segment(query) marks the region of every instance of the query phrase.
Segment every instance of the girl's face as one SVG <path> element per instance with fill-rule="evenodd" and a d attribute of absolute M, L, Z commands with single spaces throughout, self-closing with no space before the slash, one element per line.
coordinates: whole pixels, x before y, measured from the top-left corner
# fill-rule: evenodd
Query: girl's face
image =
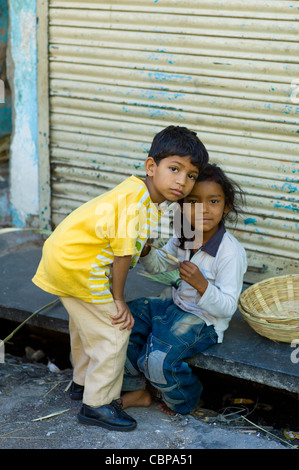
<path fill-rule="evenodd" d="M 201 203 L 203 211 L 203 243 L 205 243 L 218 231 L 219 224 L 222 219 L 223 214 L 228 213 L 229 209 L 225 203 L 225 196 L 221 185 L 213 181 L 206 180 L 206 181 L 196 182 L 190 194 L 184 199 L 184 203 L 190 203 L 191 207 L 191 218 L 190 222 L 193 227 L 195 227 L 195 207 L 196 203 Z"/>

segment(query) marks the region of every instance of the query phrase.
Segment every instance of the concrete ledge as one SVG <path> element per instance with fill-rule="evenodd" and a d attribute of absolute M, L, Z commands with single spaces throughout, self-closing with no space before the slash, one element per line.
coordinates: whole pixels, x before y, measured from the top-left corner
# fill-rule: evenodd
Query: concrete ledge
<path fill-rule="evenodd" d="M 223 343 L 215 345 L 189 361 L 192 366 L 210 370 L 259 383 L 276 388 L 298 393 L 299 389 L 299 365 L 291 362 L 291 354 L 294 350 L 288 343 L 277 343 L 259 335 L 246 323 L 241 314 L 237 311 L 232 320 L 229 328 L 225 334 Z M 0 276 L 1 280 L 0 301 L 0 317 L 21 323 L 35 311 L 54 300 L 55 296 L 45 293 L 34 285 L 31 281 L 41 257 L 41 246 L 40 241 L 31 239 L 25 243 L 14 245 L 12 241 L 2 241 L 2 253 L 1 249 L 1 236 L 0 239 Z M 50 330 L 68 334 L 68 314 L 60 303 L 36 315 L 28 324 Z M 136 267 L 129 275 L 126 287 L 126 296 L 127 300 L 143 296 L 158 296 L 165 289 L 164 285 L 151 281 L 140 275 L 141 267 Z"/>
<path fill-rule="evenodd" d="M 246 323 L 239 311 L 237 310 L 224 337 L 224 342 L 211 347 L 199 355 L 191 359 L 189 363 L 194 366 L 214 371 L 263 384 L 276 388 L 298 393 L 299 391 L 299 364 L 294 364 L 291 359 L 291 354 L 294 350 L 289 343 L 277 343 L 258 334 Z"/>

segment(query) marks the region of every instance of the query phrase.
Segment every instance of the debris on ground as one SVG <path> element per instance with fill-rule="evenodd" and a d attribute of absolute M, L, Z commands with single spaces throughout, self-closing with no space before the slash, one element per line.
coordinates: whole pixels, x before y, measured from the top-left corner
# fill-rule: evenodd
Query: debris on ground
<path fill-rule="evenodd" d="M 291 445 L 290 440 L 299 439 L 299 433 L 284 430 L 284 431 L 274 429 L 272 426 L 262 426 L 251 421 L 246 416 L 251 414 L 252 410 L 248 409 L 244 404 L 251 405 L 256 405 L 253 400 L 249 399 L 236 399 L 231 402 L 240 406 L 228 406 L 222 409 L 217 412 L 199 407 L 198 407 L 191 413 L 195 418 L 207 423 L 225 425 L 230 429 L 237 430 L 242 433 L 255 434 L 259 436 L 262 434 L 271 436 L 273 438 L 283 443 L 288 447 L 295 449 L 299 448 L 299 446 L 295 443 Z"/>
<path fill-rule="evenodd" d="M 0 429 L 0 449 L 128 449 L 128 444 L 130 449 L 173 449 L 177 450 L 198 449 L 286 449 L 291 441 L 281 442 L 263 432 L 255 430 L 245 423 L 223 423 L 219 418 L 219 414 L 203 408 L 196 409 L 192 414 L 185 416 L 180 415 L 170 416 L 161 412 L 154 400 L 149 408 L 132 408 L 128 411 L 138 422 L 136 430 L 126 433 L 113 432 L 96 426 L 84 426 L 78 423 L 77 415 L 81 407 L 81 402 L 71 400 L 68 393 L 69 385 L 72 379 L 72 369 L 64 369 L 52 373 L 47 364 L 35 362 L 26 362 L 26 358 L 17 358 L 6 354 L 4 364 L 0 364 L 0 396 L 1 406 Z"/>
<path fill-rule="evenodd" d="M 26 346 L 25 349 L 25 355 L 26 359 L 30 362 L 38 362 L 45 357 L 45 354 L 41 349 L 35 350 L 29 346 Z"/>

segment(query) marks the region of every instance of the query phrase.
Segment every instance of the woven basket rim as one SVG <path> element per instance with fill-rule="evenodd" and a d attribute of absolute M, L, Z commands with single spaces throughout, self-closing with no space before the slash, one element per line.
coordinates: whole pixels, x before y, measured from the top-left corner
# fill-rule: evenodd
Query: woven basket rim
<path fill-rule="evenodd" d="M 291 278 L 296 279 L 297 277 L 299 282 L 299 274 L 295 274 L 297 273 L 293 274 L 289 274 L 280 276 L 274 276 L 270 278 L 264 279 L 263 280 L 253 284 L 249 287 L 243 292 L 241 293 L 240 297 L 249 291 L 254 290 L 258 287 L 262 287 L 265 285 L 274 281 L 277 282 L 283 281 L 284 279 Z"/>
<path fill-rule="evenodd" d="M 294 321 L 299 321 L 299 308 L 297 310 L 297 301 L 299 306 L 299 274 L 289 274 L 268 278 L 252 285 L 241 293 L 238 300 L 244 311 L 256 317 L 264 318 L 268 318 L 272 320 L 279 319 L 283 320 L 288 318 Z"/>
<path fill-rule="evenodd" d="M 298 310 L 298 314 L 292 316 L 288 315 L 276 315 L 274 314 L 272 315 L 261 313 L 249 307 L 245 304 L 244 306 L 243 300 L 240 296 L 238 301 L 244 311 L 256 318 L 266 318 L 269 320 L 273 320 L 288 321 L 286 320 L 293 321 L 297 321 L 297 319 L 299 323 L 299 308 Z"/>
<path fill-rule="evenodd" d="M 286 330 L 298 330 L 298 339 L 299 337 L 299 316 L 298 319 L 298 325 L 290 325 L 278 323 L 270 322 L 266 321 L 268 319 L 258 318 L 255 316 L 251 315 L 247 312 L 243 310 L 242 306 L 238 302 L 238 307 L 244 317 L 254 323 L 256 323 L 262 326 L 266 326 L 273 329 Z"/>
<path fill-rule="evenodd" d="M 238 303 L 238 307 L 244 319 L 249 325 L 253 329 L 259 334 L 275 341 L 291 343 L 295 338 L 299 338 L 299 313 L 297 316 L 297 306 L 293 305 L 298 301 L 299 274 L 286 274 L 288 275 L 277 276 L 266 279 L 252 285 L 239 296 Z M 273 303 L 269 302 L 271 294 L 273 297 Z M 288 294 L 291 288 L 292 295 L 290 299 Z M 277 316 L 273 309 L 277 305 Z M 280 311 L 279 307 L 281 301 L 281 309 Z M 288 313 L 288 303 L 289 305 L 289 316 Z M 268 292 L 265 292 L 268 286 Z M 250 308 L 247 304 L 250 303 Z"/>

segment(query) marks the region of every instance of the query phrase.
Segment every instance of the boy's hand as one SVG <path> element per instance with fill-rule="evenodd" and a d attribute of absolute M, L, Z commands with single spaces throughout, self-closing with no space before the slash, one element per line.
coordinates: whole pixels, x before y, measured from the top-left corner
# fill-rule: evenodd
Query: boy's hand
<path fill-rule="evenodd" d="M 131 255 L 127 255 L 129 256 L 117 257 L 114 258 L 113 266 L 112 283 L 112 293 L 116 306 L 118 313 L 112 317 L 112 324 L 117 324 L 122 323 L 120 330 L 127 328 L 131 330 L 134 324 L 134 320 L 132 315 L 124 299 L 124 293 L 123 295 L 126 280 L 130 265 L 131 261 Z"/>
<path fill-rule="evenodd" d="M 141 252 L 140 256 L 143 257 L 145 256 L 150 252 L 151 248 L 151 239 L 148 239 L 148 240 L 145 244 Z"/>
<path fill-rule="evenodd" d="M 129 308 L 124 300 L 114 300 L 115 303 L 118 311 L 118 314 L 111 316 L 112 320 L 112 324 L 117 324 L 122 323 L 121 327 L 120 325 L 120 330 L 127 328 L 130 330 L 133 328 L 134 324 L 134 319 L 131 312 Z"/>
<path fill-rule="evenodd" d="M 179 270 L 181 279 L 188 283 L 198 291 L 202 296 L 208 286 L 208 282 L 199 269 L 195 264 L 189 261 L 184 261 L 180 263 Z"/>

